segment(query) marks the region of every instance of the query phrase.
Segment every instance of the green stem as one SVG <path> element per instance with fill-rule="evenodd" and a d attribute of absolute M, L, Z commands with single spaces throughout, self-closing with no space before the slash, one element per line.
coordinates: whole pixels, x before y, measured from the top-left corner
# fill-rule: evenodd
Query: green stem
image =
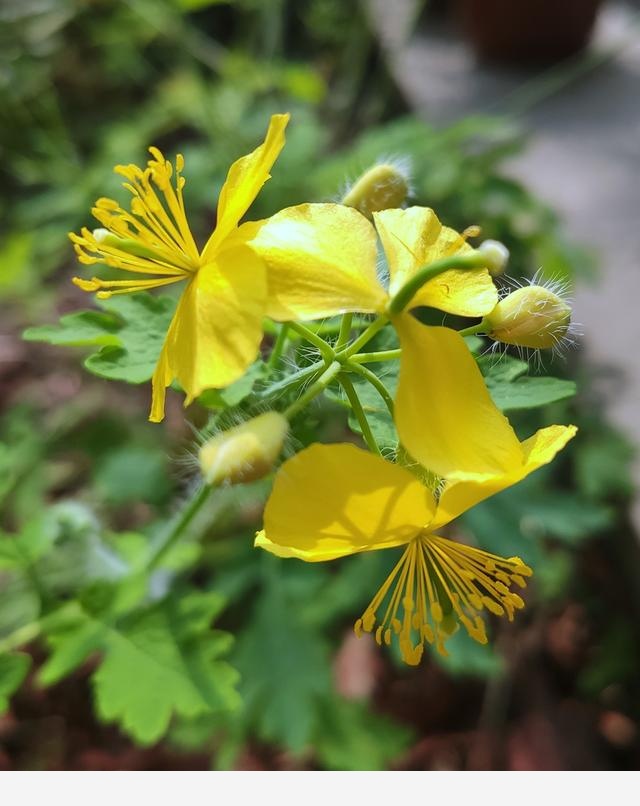
<path fill-rule="evenodd" d="M 383 382 L 379 379 L 377 375 L 367 368 L 351 361 L 344 366 L 349 369 L 365 378 L 378 392 L 386 405 L 392 418 L 394 414 L 394 402 L 389 392 Z"/>
<path fill-rule="evenodd" d="M 291 386 L 295 386 L 295 384 L 304 382 L 313 375 L 316 375 L 322 368 L 327 366 L 326 361 L 317 361 L 313 364 L 311 364 L 307 367 L 304 367 L 288 377 L 268 386 L 260 395 L 260 400 L 267 400 L 275 395 L 279 395 Z"/>
<path fill-rule="evenodd" d="M 403 311 L 413 298 L 419 289 L 428 282 L 444 272 L 452 269 L 467 270 L 484 267 L 486 263 L 486 256 L 479 252 L 474 252 L 464 255 L 456 255 L 441 259 L 423 267 L 404 284 L 392 299 L 388 307 L 389 314 L 394 315 Z"/>
<path fill-rule="evenodd" d="M 327 363 L 333 361 L 335 354 L 331 346 L 310 329 L 298 322 L 289 322 L 290 328 L 296 332 L 316 347 L 321 355 Z"/>
<path fill-rule="evenodd" d="M 265 400 L 280 394 L 296 384 L 303 382 L 308 378 L 316 374 L 326 366 L 326 362 L 323 360 L 314 363 L 306 367 L 299 370 L 292 375 L 267 387 L 259 396 L 260 400 Z"/>
<path fill-rule="evenodd" d="M 199 511 L 207 499 L 213 487 L 203 484 L 188 502 L 183 510 L 180 514 L 175 524 L 166 534 L 155 548 L 146 563 L 146 570 L 150 571 L 157 566 L 160 561 L 166 554 L 179 540 L 182 536 L 185 530 Z"/>
<path fill-rule="evenodd" d="M 339 381 L 346 394 L 352 409 L 358 421 L 363 437 L 369 448 L 375 454 L 380 454 L 380 450 L 375 439 L 356 391 L 351 381 L 345 374 L 339 376 Z"/>
<path fill-rule="evenodd" d="M 313 330 L 318 335 L 337 335 L 339 332 L 342 325 L 342 318 L 339 322 L 335 321 L 330 321 L 318 323 L 314 323 Z M 352 319 L 351 326 L 351 330 L 362 330 L 369 326 L 371 320 L 356 317 Z"/>
<path fill-rule="evenodd" d="M 284 350 L 288 338 L 289 324 L 285 322 L 281 326 L 269 357 L 267 364 L 270 370 L 274 370 L 277 366 Z"/>
<path fill-rule="evenodd" d="M 386 316 L 381 315 L 353 342 L 344 350 L 338 354 L 337 358 L 349 358 L 360 350 L 360 348 L 369 342 L 389 321 Z"/>
<path fill-rule="evenodd" d="M 400 358 L 402 352 L 400 348 L 391 350 L 370 352 L 371 353 L 361 353 L 351 356 L 350 362 L 359 364 L 375 362 L 380 362 L 394 360 Z"/>
<path fill-rule="evenodd" d="M 293 403 L 283 412 L 283 416 L 290 420 L 304 408 L 319 394 L 324 391 L 334 377 L 339 373 L 342 368 L 341 364 L 337 361 L 333 361 L 314 383 Z"/>
<path fill-rule="evenodd" d="M 340 350 L 346 346 L 349 340 L 349 339 L 353 317 L 353 313 L 347 313 L 343 315 L 340 326 L 339 334 L 334 348 L 336 351 Z"/>
<path fill-rule="evenodd" d="M 474 335 L 480 333 L 486 332 L 486 324 L 484 320 L 476 325 L 468 327 L 459 331 L 459 335 L 464 337 Z"/>

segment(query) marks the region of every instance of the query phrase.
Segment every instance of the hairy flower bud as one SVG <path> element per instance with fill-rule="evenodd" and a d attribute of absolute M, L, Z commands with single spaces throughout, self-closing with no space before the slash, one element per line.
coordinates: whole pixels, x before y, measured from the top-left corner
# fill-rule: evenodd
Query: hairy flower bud
<path fill-rule="evenodd" d="M 567 334 L 571 320 L 571 308 L 564 300 L 550 289 L 537 285 L 531 285 L 518 289 L 501 300 L 484 320 L 487 334 L 494 340 L 508 344 L 537 349 L 555 348 Z"/>
<path fill-rule="evenodd" d="M 509 251 L 505 245 L 498 241 L 489 239 L 482 242 L 477 249 L 486 257 L 486 267 L 491 275 L 495 277 L 503 274 L 509 259 Z"/>
<path fill-rule="evenodd" d="M 392 163 L 377 164 L 364 173 L 360 177 L 345 195 L 342 202 L 345 206 L 353 207 L 371 220 L 373 213 L 387 209 L 401 207 L 409 193 L 409 185 L 406 173 Z"/>
<path fill-rule="evenodd" d="M 270 472 L 280 452 L 289 427 L 288 420 L 277 412 L 268 412 L 215 436 L 203 444 L 199 452 L 199 464 L 206 483 L 216 485 L 224 483 L 241 484 L 256 480 Z"/>

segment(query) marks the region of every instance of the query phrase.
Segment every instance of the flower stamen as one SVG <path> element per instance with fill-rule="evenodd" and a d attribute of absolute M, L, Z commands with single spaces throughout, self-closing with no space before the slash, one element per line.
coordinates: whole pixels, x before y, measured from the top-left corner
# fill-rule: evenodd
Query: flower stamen
<path fill-rule="evenodd" d="M 183 194 L 185 179 L 180 175 L 185 163 L 181 154 L 176 155 L 175 169 L 156 147 L 150 147 L 151 158 L 144 169 L 134 164 L 116 166 L 115 171 L 127 180 L 123 185 L 132 195 L 130 211 L 126 211 L 113 199 L 99 198 L 91 212 L 104 228 L 93 232 L 84 227 L 79 234 L 69 233 L 79 261 L 87 266 L 99 263 L 128 272 L 154 276 L 148 280 L 82 280 L 75 277 L 74 282 L 85 291 L 98 291 L 100 297 L 151 289 L 189 278 L 201 267 L 202 261 L 186 217 Z M 171 181 L 175 173 L 175 189 Z"/>
<path fill-rule="evenodd" d="M 505 558 L 431 534 L 423 532 L 413 539 L 355 626 L 356 634 L 374 631 L 377 614 L 393 585 L 393 590 L 382 620 L 375 630 L 375 638 L 378 644 L 390 644 L 393 634 L 397 635 L 403 660 L 410 665 L 418 665 L 422 656 L 425 643 L 434 644 L 440 654 L 447 655 L 444 643 L 457 628 L 458 622 L 464 626 L 471 638 L 482 644 L 487 643 L 485 625 L 480 613 L 484 610 L 513 619 L 515 611 L 525 606 L 523 600 L 509 588 L 514 584 L 521 588 L 526 585 L 525 579 L 533 573 L 518 557 Z"/>

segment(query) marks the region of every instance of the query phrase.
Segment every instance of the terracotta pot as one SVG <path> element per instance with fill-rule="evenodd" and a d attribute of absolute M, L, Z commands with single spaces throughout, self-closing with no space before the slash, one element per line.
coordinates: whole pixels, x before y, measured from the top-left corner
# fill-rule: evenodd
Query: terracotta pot
<path fill-rule="evenodd" d="M 580 51 L 589 41 L 602 0 L 457 0 L 458 15 L 479 59 L 517 64 L 533 63 L 549 64 L 566 58 Z"/>

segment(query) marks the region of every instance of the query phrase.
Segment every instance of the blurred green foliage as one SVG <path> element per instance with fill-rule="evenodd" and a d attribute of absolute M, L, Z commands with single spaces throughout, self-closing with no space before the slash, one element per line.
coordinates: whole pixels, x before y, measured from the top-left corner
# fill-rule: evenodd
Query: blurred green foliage
<path fill-rule="evenodd" d="M 511 250 L 513 271 L 526 277 L 542 266 L 548 275 L 581 280 L 591 272 L 589 256 L 564 240 L 556 216 L 521 185 L 502 174 L 501 164 L 525 143 L 510 120 L 471 118 L 438 130 L 406 114 L 362 13 L 339 0 L 215 2 L 211 0 L 14 0 L 0 8 L 0 218 L 0 293 L 14 341 L 25 326 L 27 340 L 56 346 L 29 345 L 37 368 L 27 366 L 0 419 L 0 498 L 3 508 L 0 544 L 0 710 L 26 677 L 30 659 L 18 650 L 41 637 L 49 655 L 30 685 L 51 686 L 93 656 L 102 658 L 91 674 L 97 719 L 115 723 L 138 743 L 151 743 L 166 735 L 179 748 L 207 747 L 216 767 L 231 767 L 248 742 L 269 742 L 326 769 L 387 768 L 409 747 L 413 733 L 364 700 L 338 695 L 331 666 L 345 635 L 394 558 L 362 555 L 323 566 L 279 562 L 250 548 L 267 485 L 220 491 L 190 527 L 189 541 L 151 572 L 146 566 L 150 548 L 167 527 L 192 476 L 195 436 L 183 427 L 154 428 L 146 423 L 147 391 L 79 376 L 75 366 L 81 354 L 91 374 L 136 385 L 150 378 L 174 299 L 141 294 L 97 303 L 99 310 L 68 313 L 85 303 L 68 282 L 77 271 L 66 232 L 91 225 L 89 210 L 97 196 L 124 197 L 111 168 L 117 163 L 142 162 L 148 145 L 185 153 L 189 217 L 201 237 L 211 228 L 218 191 L 231 161 L 256 146 L 272 111 L 292 111 L 286 148 L 250 215 L 254 219 L 300 201 L 337 199 L 346 183 L 380 157 L 410 160 L 414 203 L 432 206 L 450 226 L 482 225 L 484 236 L 503 240 Z M 565 596 L 575 581 L 574 555 L 583 543 L 614 532 L 631 489 L 628 471 L 632 451 L 622 437 L 603 425 L 583 370 L 577 399 L 572 377 L 548 379 L 513 356 L 496 362 L 486 357 L 479 359 L 493 397 L 523 434 L 550 422 L 577 421 L 582 436 L 555 466 L 470 511 L 462 520 L 465 533 L 489 551 L 520 555 L 537 569 L 527 619 Z M 452 639 L 450 659 L 435 659 L 452 675 L 491 676 L 505 672 L 499 649 L 481 647 L 460 633 Z M 337 393 L 296 425 L 296 445 L 344 436 L 348 418 L 345 400 Z M 263 365 L 258 361 L 246 381 L 200 401 L 215 412 L 228 405 L 240 413 L 264 406 Z M 616 663 L 630 643 L 627 635 L 613 630 L 583 679 L 588 692 L 618 674 Z M 365 403 L 382 445 L 394 443 L 386 412 L 366 388 Z M 556 374 L 574 376 L 576 359 L 553 367 Z M 206 421 L 203 409 L 190 410 L 196 430 Z M 294 358 L 302 368 L 312 360 L 301 353 Z"/>

